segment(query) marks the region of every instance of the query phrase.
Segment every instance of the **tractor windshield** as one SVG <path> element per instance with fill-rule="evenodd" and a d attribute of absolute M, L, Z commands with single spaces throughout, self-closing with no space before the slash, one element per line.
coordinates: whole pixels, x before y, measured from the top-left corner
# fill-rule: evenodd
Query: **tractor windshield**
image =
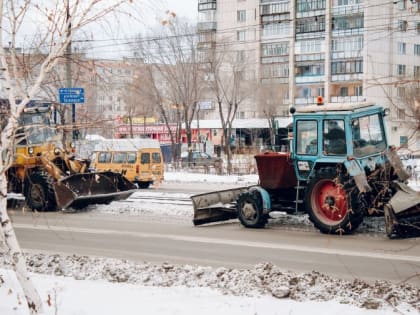
<path fill-rule="evenodd" d="M 352 129 L 353 149 L 355 157 L 360 157 L 374 154 L 379 153 L 386 149 L 386 143 L 385 139 L 384 130 L 381 118 L 378 114 L 357 118 L 352 120 Z"/>

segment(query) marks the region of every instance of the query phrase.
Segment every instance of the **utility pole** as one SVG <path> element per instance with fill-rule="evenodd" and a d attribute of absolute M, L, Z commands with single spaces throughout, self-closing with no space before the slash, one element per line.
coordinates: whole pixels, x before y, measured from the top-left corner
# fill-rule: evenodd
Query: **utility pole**
<path fill-rule="evenodd" d="M 71 104 L 71 108 L 65 108 L 65 125 L 69 125 L 71 121 L 71 131 L 64 131 L 64 137 L 66 146 L 73 137 L 73 125 L 75 121 L 75 104 Z M 72 43 L 71 39 L 70 40 L 66 49 L 66 87 L 71 88 L 72 86 L 72 73 L 71 69 L 72 47 Z M 69 0 L 66 0 L 66 20 L 68 25 L 67 28 L 67 38 L 71 38 L 71 29 L 70 14 Z"/>

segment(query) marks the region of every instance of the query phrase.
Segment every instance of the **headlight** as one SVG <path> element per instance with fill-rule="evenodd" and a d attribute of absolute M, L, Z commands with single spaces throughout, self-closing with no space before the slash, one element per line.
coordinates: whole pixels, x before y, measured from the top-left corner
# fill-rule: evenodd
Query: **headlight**
<path fill-rule="evenodd" d="M 75 144 L 72 142 L 71 141 L 70 146 L 71 148 L 75 148 Z"/>
<path fill-rule="evenodd" d="M 34 152 L 34 148 L 33 147 L 29 147 L 28 150 L 28 152 L 31 156 Z"/>
<path fill-rule="evenodd" d="M 54 152 L 55 155 L 59 155 L 60 153 L 60 149 L 56 148 L 55 147 Z"/>

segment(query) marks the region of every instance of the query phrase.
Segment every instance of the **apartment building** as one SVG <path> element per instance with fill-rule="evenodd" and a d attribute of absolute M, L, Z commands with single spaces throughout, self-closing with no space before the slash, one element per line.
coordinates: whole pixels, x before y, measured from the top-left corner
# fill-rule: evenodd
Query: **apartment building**
<path fill-rule="evenodd" d="M 413 150 L 420 150 L 420 140 L 412 136 L 416 125 L 415 113 L 420 95 L 420 0 L 414 0 L 216 0 L 198 0 L 199 21 L 198 26 L 200 47 L 208 51 L 219 47 L 216 43 L 226 36 L 235 44 L 233 49 L 246 52 L 250 70 L 255 72 L 255 80 L 260 84 L 274 83 L 287 86 L 288 93 L 277 103 L 286 105 L 303 106 L 315 103 L 317 96 L 322 95 L 326 102 L 335 103 L 369 101 L 389 107 L 391 111 L 388 124 L 391 143 L 398 146 L 407 146 Z M 237 112 L 244 118 L 260 117 L 258 99 L 250 99 Z M 284 115 L 285 111 L 280 109 L 279 114 Z M 218 114 L 209 112 L 209 116 Z"/>

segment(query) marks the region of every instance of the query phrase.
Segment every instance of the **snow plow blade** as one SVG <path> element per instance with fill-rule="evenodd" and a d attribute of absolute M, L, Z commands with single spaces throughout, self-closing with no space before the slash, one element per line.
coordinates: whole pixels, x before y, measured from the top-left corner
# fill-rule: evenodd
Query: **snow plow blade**
<path fill-rule="evenodd" d="M 137 188 L 134 184 L 129 181 L 123 176 L 121 174 L 108 171 L 109 172 L 99 172 L 74 174 L 60 180 L 54 184 L 56 200 L 58 208 L 65 209 L 71 207 L 76 209 L 80 209 L 92 204 L 107 204 L 116 200 L 122 200 L 128 198 Z"/>
<path fill-rule="evenodd" d="M 225 221 L 231 219 L 237 218 L 236 201 L 241 193 L 248 191 L 250 187 L 240 187 L 242 188 L 237 188 L 195 195 L 191 197 L 194 208 L 194 216 L 193 221 L 194 225 L 200 225 L 214 222 Z"/>
<path fill-rule="evenodd" d="M 392 238 L 413 237 L 420 236 L 420 194 L 403 183 L 399 182 L 395 182 L 395 187 L 397 192 L 384 207 L 385 224 L 387 236 L 392 239 Z"/>

